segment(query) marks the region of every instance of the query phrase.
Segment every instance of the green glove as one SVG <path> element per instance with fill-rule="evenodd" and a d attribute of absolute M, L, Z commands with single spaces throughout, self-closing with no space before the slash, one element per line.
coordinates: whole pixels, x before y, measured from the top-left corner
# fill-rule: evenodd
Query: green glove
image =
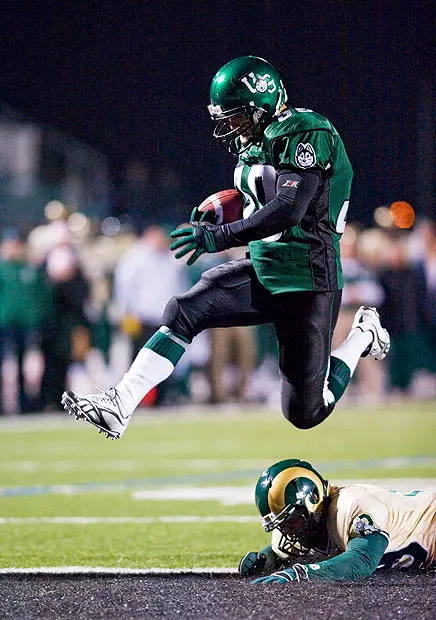
<path fill-rule="evenodd" d="M 278 567 L 282 565 L 282 561 L 274 552 L 271 545 L 258 552 L 249 552 L 241 559 L 238 567 L 238 571 L 241 576 L 253 576 L 265 574 L 277 569 Z"/>
<path fill-rule="evenodd" d="M 169 246 L 172 251 L 179 250 L 175 255 L 177 260 L 192 251 L 192 253 L 187 262 L 190 267 L 204 252 L 211 253 L 220 252 L 228 247 L 223 234 L 222 227 L 204 222 L 200 223 L 193 222 L 189 227 L 174 230 L 170 234 L 170 238 L 176 238 L 178 239 Z"/>
<path fill-rule="evenodd" d="M 248 552 L 240 561 L 238 568 L 239 574 L 244 577 L 248 576 L 261 575 L 264 571 L 266 561 L 266 557 L 264 554 L 255 552 Z"/>
<path fill-rule="evenodd" d="M 213 224 L 217 224 L 218 216 L 214 214 L 214 212 L 209 210 L 205 211 L 199 211 L 198 207 L 194 207 L 191 214 L 190 219 L 190 224 L 195 222 L 199 223 L 206 222 Z"/>
<path fill-rule="evenodd" d="M 296 581 L 296 582 L 309 581 L 308 572 L 308 565 L 295 563 L 292 567 L 275 572 L 270 575 L 260 577 L 252 582 L 253 584 L 264 583 L 276 583 L 283 584 Z"/>
<path fill-rule="evenodd" d="M 293 581 L 297 581 L 293 569 L 288 569 L 286 570 L 280 571 L 272 574 L 268 576 L 264 576 L 254 580 L 252 583 L 256 584 L 263 583 L 261 584 L 274 583 L 285 584 Z"/>

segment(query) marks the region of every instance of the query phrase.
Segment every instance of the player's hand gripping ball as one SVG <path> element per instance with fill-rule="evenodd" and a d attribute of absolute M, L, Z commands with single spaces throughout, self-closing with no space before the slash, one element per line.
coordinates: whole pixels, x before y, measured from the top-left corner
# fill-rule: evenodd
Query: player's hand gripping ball
<path fill-rule="evenodd" d="M 193 209 L 190 222 L 209 222 L 218 225 L 230 223 L 243 218 L 244 196 L 238 189 L 228 189 L 214 193 L 201 202 L 201 204 Z"/>
<path fill-rule="evenodd" d="M 171 238 L 176 239 L 170 246 L 171 251 L 176 251 L 175 258 L 180 258 L 191 252 L 186 265 L 191 265 L 205 252 L 212 253 L 222 251 L 228 247 L 221 225 L 233 222 L 243 217 L 244 199 L 243 194 L 235 189 L 221 191 L 211 195 L 192 211 L 189 227 L 180 228 L 170 233 Z"/>

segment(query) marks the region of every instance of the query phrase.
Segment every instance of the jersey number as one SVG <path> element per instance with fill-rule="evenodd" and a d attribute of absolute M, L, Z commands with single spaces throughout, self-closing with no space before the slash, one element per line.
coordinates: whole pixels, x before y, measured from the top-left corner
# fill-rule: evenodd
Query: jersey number
<path fill-rule="evenodd" d="M 349 207 L 349 200 L 345 200 L 342 206 L 337 219 L 336 224 L 336 231 L 341 234 L 344 232 L 345 228 L 347 212 Z"/>
<path fill-rule="evenodd" d="M 235 186 L 244 194 L 246 201 L 246 205 L 244 209 L 244 218 L 249 217 L 252 213 L 261 208 L 268 202 L 274 198 L 276 194 L 276 172 L 273 166 L 266 164 L 255 164 L 250 167 L 244 166 L 237 166 L 234 175 L 234 180 Z M 281 237 L 281 232 L 261 240 L 266 242 L 275 241 Z"/>

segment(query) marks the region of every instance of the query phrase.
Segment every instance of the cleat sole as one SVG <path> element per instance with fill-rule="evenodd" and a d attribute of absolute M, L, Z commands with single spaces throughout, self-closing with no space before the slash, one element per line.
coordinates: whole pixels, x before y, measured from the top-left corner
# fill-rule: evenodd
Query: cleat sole
<path fill-rule="evenodd" d="M 71 397 L 65 392 L 61 399 L 61 403 L 69 415 L 74 415 L 76 420 L 82 420 L 92 425 L 97 428 L 99 433 L 104 433 L 106 438 L 111 438 L 109 439 L 115 440 L 120 438 L 120 434 L 116 432 L 112 432 L 107 429 L 102 427 L 93 421 L 85 414 Z"/>

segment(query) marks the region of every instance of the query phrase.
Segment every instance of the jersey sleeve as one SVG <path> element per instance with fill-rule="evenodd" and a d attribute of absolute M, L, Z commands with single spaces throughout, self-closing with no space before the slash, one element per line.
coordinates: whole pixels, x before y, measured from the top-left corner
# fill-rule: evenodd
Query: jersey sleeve
<path fill-rule="evenodd" d="M 374 532 L 364 537 L 359 537 L 351 539 L 343 553 L 322 562 L 304 565 L 294 565 L 293 570 L 297 573 L 303 571 L 307 580 L 348 581 L 362 579 L 371 575 L 377 568 L 388 544 L 387 538 L 382 534 L 378 532 Z"/>
<path fill-rule="evenodd" d="M 305 170 L 316 169 L 325 171 L 331 167 L 331 162 L 334 143 L 334 137 L 331 132 L 326 129 L 312 130 L 314 131 L 301 132 L 294 134 L 284 135 L 274 141 L 272 148 L 274 161 L 276 168 L 283 168 L 292 169 L 300 171 Z"/>
<path fill-rule="evenodd" d="M 302 565 L 309 580 L 316 579 L 325 579 L 334 581 L 351 580 L 365 578 L 375 571 L 389 543 L 389 520 L 388 507 L 376 487 L 365 485 L 354 485 L 340 489 L 337 502 L 332 502 L 328 520 L 335 525 L 329 536 L 335 531 L 334 543 L 344 551 L 338 555 L 318 564 Z"/>
<path fill-rule="evenodd" d="M 377 487 L 366 485 L 352 485 L 341 490 L 338 501 L 336 505 L 336 513 L 334 519 L 339 536 L 344 549 L 350 540 L 357 537 L 363 537 L 376 532 L 380 533 L 389 539 L 389 509 L 384 500 Z"/>

